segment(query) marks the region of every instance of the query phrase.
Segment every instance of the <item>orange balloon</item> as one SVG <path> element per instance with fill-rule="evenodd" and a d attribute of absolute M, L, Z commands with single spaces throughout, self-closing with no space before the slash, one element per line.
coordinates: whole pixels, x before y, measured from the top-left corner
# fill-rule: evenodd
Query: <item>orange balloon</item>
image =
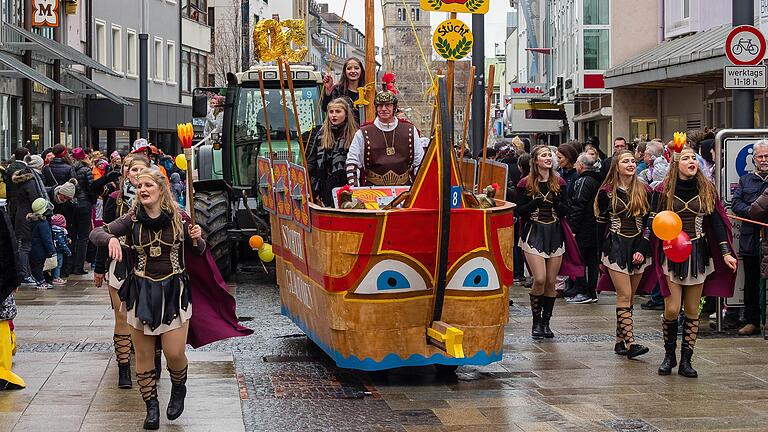
<path fill-rule="evenodd" d="M 249 238 L 249 246 L 254 250 L 260 249 L 264 243 L 264 241 L 262 237 L 258 235 L 255 235 Z"/>
<path fill-rule="evenodd" d="M 652 224 L 652 228 L 655 235 L 662 240 L 673 240 L 678 236 L 682 229 L 682 221 L 677 213 L 667 210 L 660 212 L 654 217 Z"/>

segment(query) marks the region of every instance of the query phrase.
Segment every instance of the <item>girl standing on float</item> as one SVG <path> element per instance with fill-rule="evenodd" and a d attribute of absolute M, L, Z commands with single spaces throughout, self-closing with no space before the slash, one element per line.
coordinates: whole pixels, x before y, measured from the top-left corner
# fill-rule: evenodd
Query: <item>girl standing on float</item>
<path fill-rule="evenodd" d="M 366 81 L 365 72 L 362 61 L 355 57 L 351 57 L 346 60 L 342 68 L 343 72 L 338 84 L 334 85 L 333 78 L 330 74 L 326 74 L 323 78 L 323 82 L 325 93 L 322 104 L 322 110 L 326 112 L 331 101 L 338 98 L 345 97 L 349 99 L 350 103 L 358 100 L 359 96 L 358 88 L 365 86 Z M 355 123 L 360 121 L 360 113 L 358 107 L 353 107 Z"/>
<path fill-rule="evenodd" d="M 650 188 L 641 183 L 636 175 L 636 161 L 631 151 L 623 150 L 614 155 L 612 164 L 595 200 L 594 211 L 600 228 L 598 231 L 603 239 L 601 261 L 607 272 L 602 277 L 608 277 L 616 292 L 616 315 L 617 319 L 615 353 L 632 359 L 648 352 L 648 347 L 635 343 L 633 324 L 633 299 L 646 267 L 650 266 L 649 245 L 649 231 L 647 224 L 650 207 L 649 202 Z"/>
<path fill-rule="evenodd" d="M 128 324 L 126 311 L 121 307 L 121 302 L 118 293 L 127 275 L 127 269 L 124 262 L 109 261 L 107 248 L 99 248 L 95 264 L 94 279 L 96 287 L 101 287 L 104 281 L 107 281 L 110 298 L 115 317 L 113 341 L 116 359 L 118 366 L 118 388 L 125 389 L 132 388 L 130 364 L 131 341 L 130 328 Z M 135 154 L 130 154 L 125 157 L 121 168 L 122 176 L 119 175 L 120 171 L 113 171 L 94 183 L 94 187 L 101 190 L 106 197 L 104 207 L 103 217 L 104 223 L 109 223 L 129 212 L 135 198 L 138 173 L 150 166 L 149 160 L 143 155 Z M 158 349 L 155 360 L 159 371 L 160 353 Z M 120 242 L 125 247 L 125 238 L 120 237 Z"/>
<path fill-rule="evenodd" d="M 663 318 L 663 332 L 665 348 L 665 357 L 658 370 L 659 375 L 669 375 L 676 364 L 676 349 L 678 325 L 677 319 L 682 305 L 685 313 L 685 320 L 678 374 L 687 377 L 698 377 L 697 371 L 690 365 L 699 328 L 699 304 L 702 296 L 730 297 L 733 293 L 737 261 L 732 244 L 732 230 L 715 187 L 704 175 L 700 169 L 695 151 L 685 147 L 680 153 L 675 153 L 665 180 L 656 190 L 651 207 L 658 211 L 669 210 L 677 213 L 682 221 L 682 229 L 690 238 L 692 249 L 689 257 L 682 263 L 670 262 L 662 252 L 657 240 L 654 241 L 657 251 L 656 269 L 665 303 Z"/>
<path fill-rule="evenodd" d="M 352 107 L 347 98 L 337 98 L 328 103 L 327 115 L 323 125 L 313 139 L 308 151 L 307 158 L 308 170 L 312 185 L 312 190 L 315 196 L 320 199 L 326 207 L 334 207 L 333 192 L 333 188 L 342 187 L 347 184 L 346 169 L 346 159 L 351 142 L 357 131 L 357 125 L 353 118 L 354 114 Z"/>
<path fill-rule="evenodd" d="M 172 383 L 171 394 L 166 416 L 171 421 L 183 414 L 188 363 L 185 351 L 190 318 L 192 314 L 188 277 L 185 268 L 185 249 L 199 255 L 204 253 L 206 244 L 202 238 L 202 229 L 197 225 L 191 226 L 183 221 L 177 204 L 172 199 L 167 178 L 157 169 L 144 169 L 137 177 L 136 197 L 130 211 L 101 229 L 92 231 L 91 240 L 99 247 L 108 247 L 110 258 L 121 263 L 125 259 L 131 270 L 118 293 L 127 311 L 127 318 L 136 352 L 137 380 L 148 411 L 143 428 L 156 430 L 159 426 L 159 407 L 156 376 L 153 362 L 156 339 L 161 339 Z M 126 244 L 132 252 L 124 255 L 119 239 L 126 236 Z"/>
<path fill-rule="evenodd" d="M 568 204 L 565 192 L 565 183 L 557 174 L 553 168 L 553 154 L 548 146 L 538 146 L 532 149 L 529 174 L 517 184 L 517 212 L 523 222 L 519 244 L 524 253 L 526 262 L 533 278 L 533 283 L 530 294 L 531 307 L 533 316 L 532 335 L 533 339 L 552 338 L 554 334 L 550 328 L 550 322 L 556 297 L 555 284 L 566 249 L 564 228 L 559 221 L 568 214 Z"/>

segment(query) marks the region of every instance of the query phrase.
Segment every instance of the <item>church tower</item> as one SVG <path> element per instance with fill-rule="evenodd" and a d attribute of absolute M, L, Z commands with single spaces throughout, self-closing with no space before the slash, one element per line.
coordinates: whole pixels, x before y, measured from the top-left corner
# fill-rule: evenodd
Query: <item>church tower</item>
<path fill-rule="evenodd" d="M 405 0 L 405 7 L 402 0 L 381 0 L 384 11 L 384 35 L 382 55 L 382 72 L 396 72 L 397 78 L 396 84 L 398 91 L 399 107 L 403 109 L 408 117 L 425 136 L 429 133 L 431 124 L 432 106 L 427 95 L 431 84 L 427 67 L 432 68 L 432 32 L 429 12 L 420 10 L 420 0 Z M 429 66 L 425 65 L 417 42 L 418 38 Z"/>

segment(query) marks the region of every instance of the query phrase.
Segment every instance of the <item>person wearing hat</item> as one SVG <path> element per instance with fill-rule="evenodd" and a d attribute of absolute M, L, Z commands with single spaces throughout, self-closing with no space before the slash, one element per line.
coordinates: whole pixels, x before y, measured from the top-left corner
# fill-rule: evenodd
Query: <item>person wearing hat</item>
<path fill-rule="evenodd" d="M 45 183 L 46 186 L 53 187 L 64 184 L 66 182 L 70 179 L 75 177 L 75 172 L 66 146 L 62 144 L 56 144 L 53 148 L 52 153 L 54 157 L 42 170 Z"/>
<path fill-rule="evenodd" d="M 421 163 L 424 153 L 423 147 L 419 145 L 420 139 L 418 131 L 414 125 L 396 118 L 395 114 L 398 103 L 397 97 L 393 92 L 386 90 L 377 94 L 374 100 L 377 116 L 373 122 L 362 126 L 355 135 L 350 146 L 346 163 L 348 184 L 355 186 L 397 186 L 410 185 Z"/>
<path fill-rule="evenodd" d="M 52 230 L 48 219 L 53 213 L 53 205 L 46 199 L 41 197 L 34 200 L 31 206 L 31 211 L 26 215 L 26 219 L 29 223 L 30 227 L 30 234 L 31 252 L 29 258 L 29 263 L 32 276 L 35 280 L 38 289 L 49 289 L 53 287 L 45 281 L 44 273 L 44 267 L 51 270 L 57 267 L 57 254 L 53 239 Z"/>
<path fill-rule="evenodd" d="M 13 159 L 8 165 L 3 174 L 3 181 L 6 186 L 6 194 L 8 210 L 8 214 L 12 222 L 15 223 L 17 189 L 12 180 L 13 174 L 26 168 L 26 164 L 24 161 L 25 156 L 29 154 L 29 151 L 23 147 L 15 149 Z"/>

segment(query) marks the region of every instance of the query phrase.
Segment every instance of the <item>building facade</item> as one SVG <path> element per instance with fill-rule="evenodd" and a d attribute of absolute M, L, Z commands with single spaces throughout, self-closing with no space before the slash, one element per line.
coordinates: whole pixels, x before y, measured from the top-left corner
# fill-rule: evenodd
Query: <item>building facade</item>
<path fill-rule="evenodd" d="M 111 69 L 116 75 L 94 72 L 93 80 L 131 102 L 130 106 L 117 104 L 105 99 L 89 100 L 90 126 L 94 147 L 110 150 L 115 149 L 127 149 L 138 136 L 139 128 L 139 38 L 142 33 L 148 34 L 148 55 L 149 141 L 167 152 L 174 152 L 177 146 L 176 125 L 191 119 L 191 107 L 182 104 L 181 60 L 182 28 L 181 11 L 183 6 L 189 10 L 189 2 L 177 0 L 144 0 L 145 11 L 141 7 L 125 8 L 122 0 L 101 0 L 93 3 L 91 49 L 94 59 Z"/>

